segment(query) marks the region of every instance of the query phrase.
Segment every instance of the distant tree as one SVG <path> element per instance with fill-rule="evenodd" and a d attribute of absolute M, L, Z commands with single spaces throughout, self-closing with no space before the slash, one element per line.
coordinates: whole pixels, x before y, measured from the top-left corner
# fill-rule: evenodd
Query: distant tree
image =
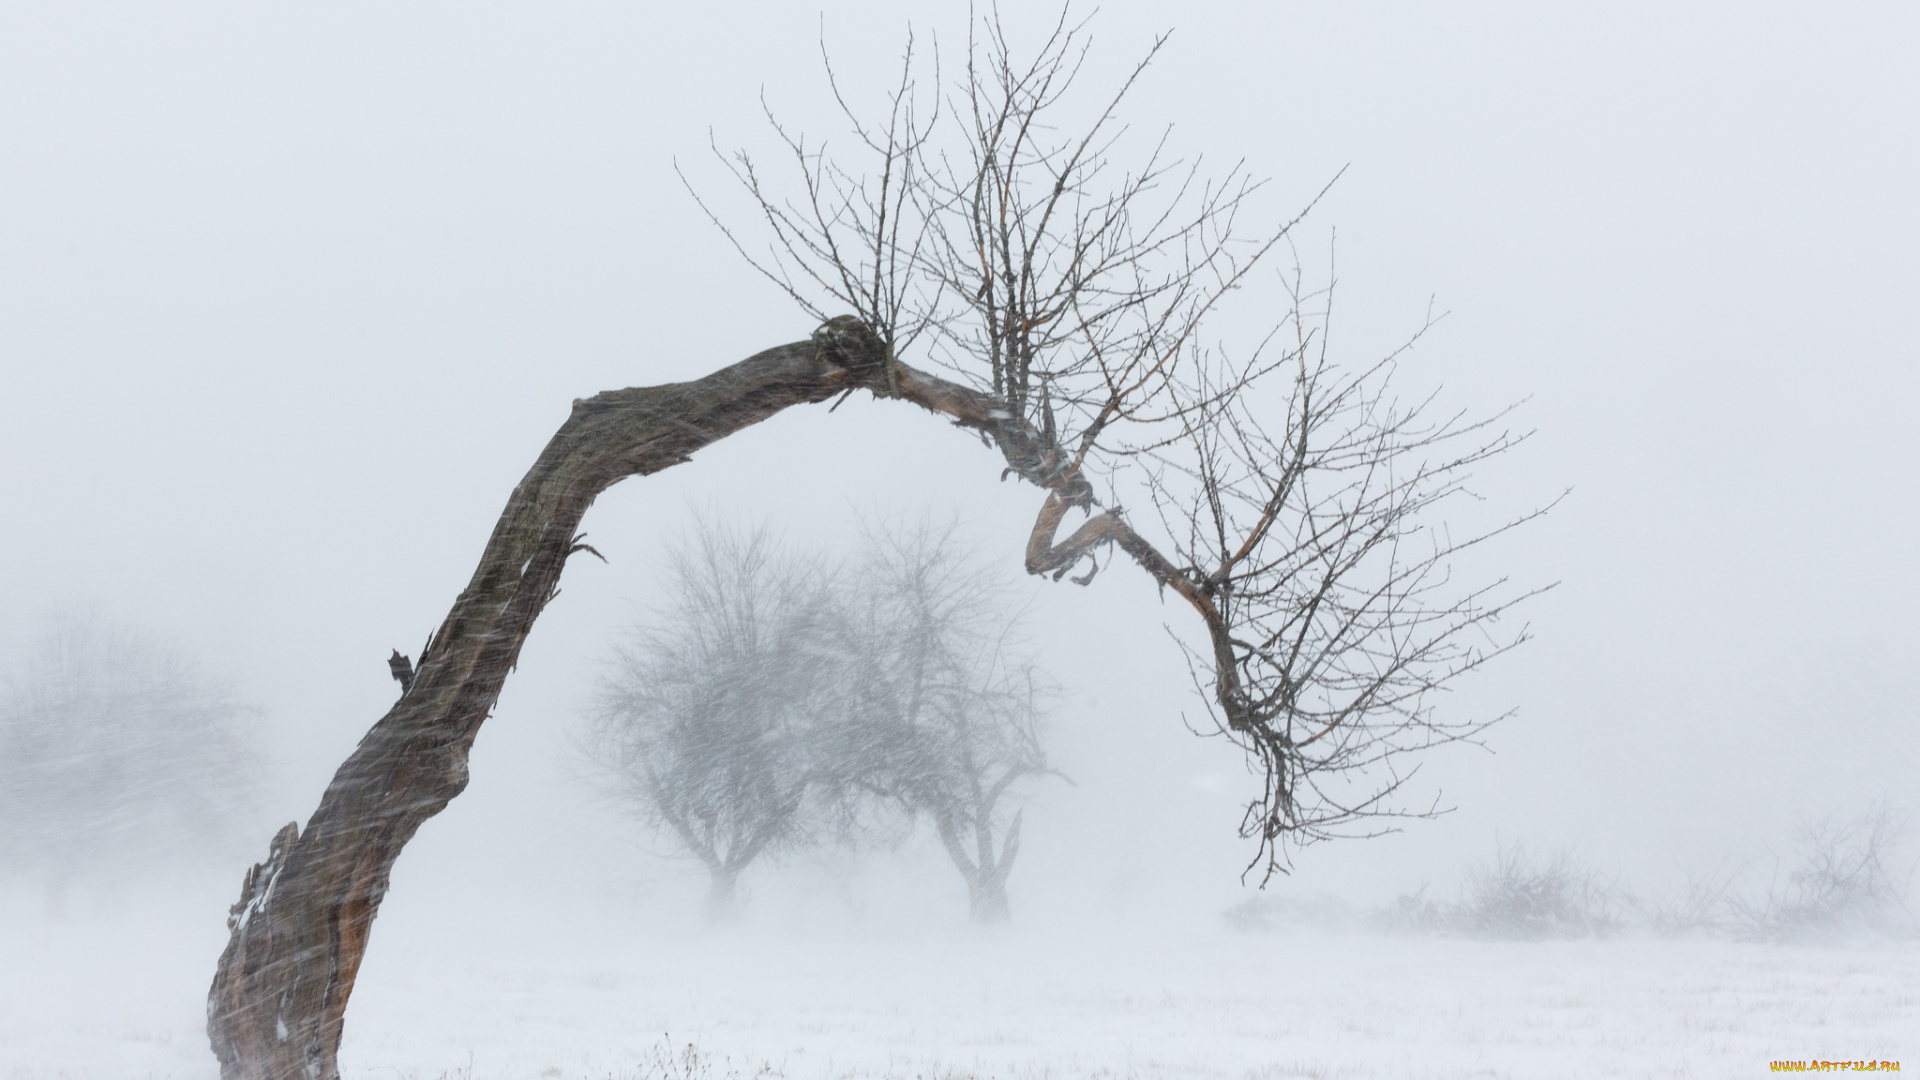
<path fill-rule="evenodd" d="M 1033 663 L 1010 652 L 1013 622 L 994 576 L 965 561 L 952 528 L 877 532 L 857 558 L 857 570 L 841 571 L 820 557 L 780 552 L 764 525 L 746 532 L 706 523 L 669 555 L 670 598 L 621 646 L 588 726 L 587 757 L 608 776 L 613 794 L 708 870 L 707 915 L 716 923 L 736 916 L 738 878 L 754 861 L 815 843 L 856 843 L 892 811 L 929 820 L 969 887 L 972 916 L 981 922 L 1007 919 L 1006 880 L 1018 851 L 1021 816 L 1004 814 L 1005 797 L 1017 780 L 1049 771 L 1039 739 L 1038 680 Z"/>
<path fill-rule="evenodd" d="M 818 832 L 834 774 L 833 763 L 822 759 L 820 731 L 839 707 L 835 637 L 838 627 L 830 570 L 821 559 L 779 554 L 766 528 L 743 532 L 709 524 L 669 554 L 669 597 L 616 653 L 615 669 L 605 684 L 588 730 L 589 759 L 605 770 L 618 797 L 705 866 L 710 880 L 706 909 L 710 921 L 727 921 L 736 914 L 738 878 L 755 861 L 793 847 Z"/>
<path fill-rule="evenodd" d="M 98 865 L 155 862 L 201 851 L 238 837 L 253 802 L 258 771 L 257 711 L 239 702 L 229 687 L 212 679 L 168 644 L 109 623 L 94 613 L 72 613 L 53 622 L 0 693 L 0 862 L 18 872 L 43 874 L 56 912 L 72 877 Z"/>
<path fill-rule="evenodd" d="M 968 884 L 971 918 L 981 922 L 1005 921 L 1010 915 L 1005 885 L 1019 849 L 1022 812 L 1007 817 L 1005 803 L 1011 788 L 1021 780 L 1050 772 L 1041 742 L 1039 701 L 1043 685 L 1033 660 L 1016 649 L 1016 620 L 994 575 L 966 559 L 952 528 L 921 528 L 874 535 L 861 560 L 862 597 L 851 614 L 851 655 L 860 656 L 863 677 L 844 681 L 851 695 L 849 722 L 839 735 L 851 751 L 839 755 L 859 786 L 882 794 L 913 816 L 929 818 L 953 864 Z"/>

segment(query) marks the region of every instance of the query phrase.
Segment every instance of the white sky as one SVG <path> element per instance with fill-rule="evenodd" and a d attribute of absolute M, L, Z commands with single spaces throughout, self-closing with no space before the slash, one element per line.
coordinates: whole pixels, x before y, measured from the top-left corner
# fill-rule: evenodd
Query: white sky
<path fill-rule="evenodd" d="M 1911 5 L 1365 5 L 1109 3 L 1097 15 L 1095 80 L 1176 29 L 1129 115 L 1146 131 L 1173 120 L 1177 147 L 1274 177 L 1272 215 L 1286 216 L 1343 166 L 1351 168 L 1302 234 L 1319 251 L 1336 225 L 1343 297 L 1337 341 L 1365 359 L 1414 329 L 1431 296 L 1450 314 L 1415 359 L 1455 404 L 1486 412 L 1519 398 L 1537 437 L 1481 484 L 1495 509 L 1520 510 L 1574 490 L 1552 517 L 1502 546 L 1496 566 L 1525 582 L 1562 582 L 1532 613 L 1538 640 L 1452 696 L 1461 711 L 1520 711 L 1491 737 L 1496 754 L 1439 754 L 1428 771 L 1461 812 L 1393 839 L 1308 853 L 1297 887 L 1380 897 L 1490 854 L 1494 837 L 1576 845 L 1602 865 L 1641 875 L 1753 854 L 1803 810 L 1822 814 L 1909 795 L 1916 774 L 1914 492 L 1920 378 L 1916 11 Z M 386 650 L 414 653 L 460 589 L 507 494 L 578 395 L 694 377 L 812 328 L 721 243 L 674 178 L 673 161 L 719 192 L 706 143 L 761 145 L 760 93 L 795 127 L 831 134 L 816 43 L 821 27 L 856 96 L 890 76 L 907 23 L 954 46 L 965 32 L 963 4 L 714 5 L 0 6 L 0 596 L 0 635 L 18 643 L 48 611 L 85 598 L 178 641 L 267 707 L 283 769 L 260 833 L 310 812 L 335 764 L 394 698 Z M 1016 567 L 1037 494 L 995 482 L 1000 466 L 974 442 L 908 408 L 865 402 L 793 411 L 662 476 L 621 484 L 587 518 L 593 542 L 614 561 L 574 565 L 474 753 L 474 785 L 402 859 L 389 915 L 408 893 L 505 904 L 461 885 L 511 877 L 536 896 L 658 869 L 578 867 L 618 827 L 578 800 L 565 774 L 565 733 L 603 643 L 649 595 L 652 556 L 696 504 L 773 517 L 798 537 L 843 537 L 863 509 L 961 509 Z M 1197 709 L 1150 587 L 1123 571 L 1086 590 L 1035 584 L 1037 629 L 1073 693 L 1059 714 L 1059 753 L 1080 786 L 1037 791 L 1015 908 L 1148 893 L 1230 899 L 1248 849 L 1231 838 L 1244 777 L 1233 750 L 1183 733 L 1178 711 Z"/>

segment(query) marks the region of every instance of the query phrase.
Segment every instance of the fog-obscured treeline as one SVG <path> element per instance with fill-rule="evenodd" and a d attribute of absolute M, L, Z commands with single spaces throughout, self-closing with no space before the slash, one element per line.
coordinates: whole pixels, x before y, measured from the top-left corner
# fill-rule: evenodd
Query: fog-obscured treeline
<path fill-rule="evenodd" d="M 11 882 L 43 885 L 51 911 L 60 912 L 72 883 L 139 878 L 161 870 L 232 857 L 253 844 L 259 824 L 252 816 L 267 778 L 262 711 L 243 700 L 222 675 L 170 643 L 164 634 L 121 624 L 96 608 L 77 608 L 48 620 L 0 680 L 0 869 Z"/>
<path fill-rule="evenodd" d="M 1641 935 L 1781 944 L 1849 944 L 1872 940 L 1911 940 L 1920 936 L 1920 914 L 1914 906 L 1914 882 L 1919 874 L 1910 813 L 1881 801 L 1856 812 L 1804 816 L 1791 836 L 1749 852 L 1732 852 L 1714 866 L 1684 868 L 1662 882 L 1633 882 L 1598 868 L 1572 848 L 1543 848 L 1523 842 L 1496 842 L 1493 858 L 1464 869 L 1452 891 L 1423 885 L 1388 904 L 1363 911 L 1336 900 L 1272 896 L 1249 899 L 1224 913 L 1228 926 L 1248 932 L 1309 928 L 1457 936 L 1496 940 L 1556 940 Z"/>
<path fill-rule="evenodd" d="M 262 817 L 263 792 L 277 781 L 270 717 L 236 691 L 230 676 L 151 629 L 129 626 L 90 606 L 50 617 L 6 662 L 0 688 L 0 881 L 63 917 L 77 892 L 135 894 L 168 874 L 235 875 L 254 859 L 272 825 Z M 1325 872 L 1292 877 L 1226 911 L 1227 924 L 1241 930 L 1337 928 L 1519 940 L 1651 934 L 1785 944 L 1912 938 L 1920 928 L 1912 889 L 1920 863 L 1910 807 L 1884 800 L 1800 806 L 1790 836 L 1757 835 L 1709 860 L 1630 880 L 1533 831 L 1493 841 L 1493 856 L 1440 885 L 1405 882 L 1398 900 L 1370 908 L 1312 897 L 1351 892 Z M 828 811 L 844 821 L 812 820 L 772 848 L 782 866 L 749 873 L 747 895 L 834 890 L 849 909 L 901 901 L 897 894 L 862 898 L 852 866 L 950 860 L 964 878 L 980 866 L 937 857 L 940 816 L 984 811 L 988 844 L 1006 855 L 1012 806 L 968 803 L 969 785 L 1035 777 L 1048 769 L 1034 713 L 1014 726 L 1030 753 L 959 764 L 1006 732 L 975 732 L 931 712 L 914 722 L 939 728 L 940 738 L 873 747 L 868 770 L 826 777 L 806 755 L 796 755 L 776 780 L 841 785 Z M 966 569 L 967 550 L 952 530 L 903 544 L 899 534 L 834 565 L 815 552 L 805 589 L 814 590 L 818 617 L 879 619 L 867 629 L 883 638 L 901 631 L 914 603 L 941 596 L 976 610 L 953 642 L 974 652 L 942 657 L 936 667 L 1001 656 L 1018 615 L 986 574 Z M 668 882 L 686 875 L 690 850 L 651 801 L 644 764 L 614 756 L 608 737 L 638 716 L 629 708 L 636 673 L 675 659 L 671 649 L 635 666 L 635 646 L 685 643 L 699 631 L 670 606 L 656 608 L 634 637 L 607 640 L 601 694 L 576 704 L 572 753 L 617 782 L 619 799 L 599 799 L 609 787 L 584 784 L 572 794 L 579 818 L 612 815 L 636 842 L 610 856 L 625 865 L 601 880 Z M 808 709 L 868 711 L 820 730 L 873 741 L 901 718 L 909 683 L 891 669 L 859 701 L 815 693 Z M 729 538 L 722 531 L 689 534 L 679 573 L 722 572 L 730 541 L 748 562 L 775 556 L 767 531 Z M 688 672 L 737 697 L 775 675 L 752 668 L 753 648 L 736 648 L 724 658 L 743 669 Z M 886 650 L 842 628 L 810 623 L 792 629 L 820 637 L 802 651 L 823 667 L 834 645 Z M 1049 867 L 1044 847 L 1023 864 L 1022 877 L 1046 881 L 1073 868 Z M 784 717 L 762 732 L 777 752 L 796 736 L 795 717 Z M 913 764 L 945 770 L 925 792 L 903 786 Z M 910 584 L 914 567 L 948 574 L 923 595 Z M 1077 793 L 1049 784 L 1039 819 Z M 956 903 L 928 913 L 934 923 L 958 922 L 966 908 Z M 912 641 L 901 641 L 883 667 L 915 655 Z M 1015 648 L 1016 667 L 1032 677 L 1032 656 Z M 850 600 L 827 602 L 822 590 L 845 589 Z M 946 877 L 957 901 L 971 885 Z M 990 693 L 977 702 L 990 713 L 1002 702 Z M 876 801 L 856 807 L 855 788 Z M 750 637 L 770 627 L 735 626 Z M 896 565 L 875 562 L 888 549 Z"/>

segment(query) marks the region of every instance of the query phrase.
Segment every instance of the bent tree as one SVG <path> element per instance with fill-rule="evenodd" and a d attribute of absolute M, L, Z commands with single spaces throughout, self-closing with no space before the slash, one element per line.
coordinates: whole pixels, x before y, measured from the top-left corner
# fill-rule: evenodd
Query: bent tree
<path fill-rule="evenodd" d="M 208 1032 L 226 1080 L 334 1078 L 346 1007 L 394 862 L 419 827 L 466 787 L 469 750 L 569 559 L 583 551 L 580 523 L 596 497 L 617 481 L 685 463 L 701 448 L 790 407 L 862 391 L 922 408 L 981 438 L 1004 471 L 1043 493 L 1024 551 L 1028 571 L 1090 584 L 1103 559 L 1129 562 L 1194 613 L 1190 665 L 1217 732 L 1242 750 L 1260 781 L 1241 823 L 1262 879 L 1283 868 L 1290 846 L 1343 835 L 1370 835 L 1434 808 L 1402 804 L 1410 754 L 1477 735 L 1486 723 L 1436 715 L 1433 692 L 1527 638 L 1492 625 L 1526 594 L 1498 581 L 1463 585 L 1453 577 L 1454 555 L 1519 521 L 1455 538 L 1442 518 L 1477 466 L 1517 442 L 1492 419 L 1433 414 L 1428 396 L 1403 405 L 1390 388 L 1400 352 L 1354 368 L 1335 365 L 1326 346 L 1332 283 L 1309 290 L 1295 266 L 1270 331 L 1246 349 L 1228 350 L 1200 336 L 1207 319 L 1274 253 L 1290 251 L 1292 223 L 1249 232 L 1257 184 L 1236 173 L 1214 180 L 1167 156 L 1165 138 L 1123 163 L 1119 110 L 1161 43 L 1110 94 L 1083 107 L 1073 93 L 1084 54 L 1084 27 L 1061 21 L 1038 50 L 1022 60 L 992 18 L 973 28 L 962 75 L 951 85 L 921 85 L 912 46 L 878 122 L 865 123 L 840 98 L 865 164 L 833 160 L 774 122 L 798 185 L 785 197 L 748 155 L 728 159 L 770 244 L 764 251 L 724 224 L 725 235 L 821 324 L 808 339 L 774 347 L 690 383 L 616 390 L 580 400 L 510 496 L 470 581 L 415 663 L 395 658 L 404 693 L 339 768 L 304 828 L 289 823 L 246 877 L 209 995 Z M 1096 481 L 1151 504 L 1151 529 L 1097 494 Z M 1064 539 L 1058 534 L 1074 509 L 1086 516 Z"/>

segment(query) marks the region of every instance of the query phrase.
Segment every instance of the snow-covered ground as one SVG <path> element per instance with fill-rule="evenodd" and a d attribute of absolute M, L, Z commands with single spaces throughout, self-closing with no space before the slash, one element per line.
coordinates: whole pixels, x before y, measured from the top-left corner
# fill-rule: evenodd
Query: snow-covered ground
<path fill-rule="evenodd" d="M 640 926 L 527 926 L 527 933 L 378 932 L 350 1012 L 342 1065 L 349 1076 L 400 1080 L 780 1076 L 795 1078 L 1152 1077 L 1262 1078 L 1465 1077 L 1750 1077 L 1778 1059 L 1897 1060 L 1920 1070 L 1920 952 L 1908 945 L 1825 949 L 1642 940 L 1527 944 L 1325 933 L 1234 934 L 1213 917 L 1155 933 L 1099 925 L 777 935 L 763 930 L 663 938 Z M 201 1032 L 201 997 L 223 934 L 217 903 L 204 915 L 75 912 L 54 924 L 12 908 L 0 949 L 0 1080 L 58 1078 L 211 1078 L 217 1073 Z"/>

